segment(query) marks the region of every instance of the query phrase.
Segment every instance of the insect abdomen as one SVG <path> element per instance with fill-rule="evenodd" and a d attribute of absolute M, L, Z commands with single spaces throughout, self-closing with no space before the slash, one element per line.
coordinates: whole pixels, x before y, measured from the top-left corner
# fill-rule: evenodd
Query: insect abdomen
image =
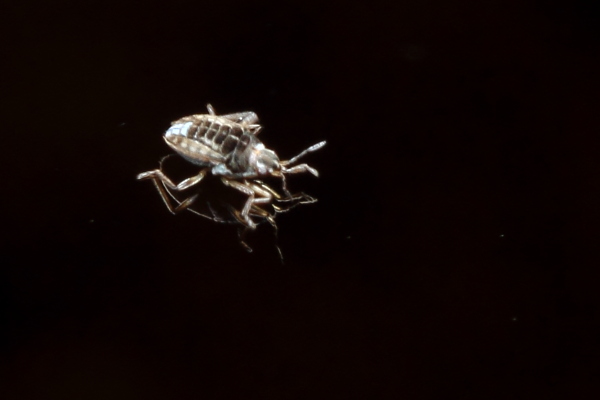
<path fill-rule="evenodd" d="M 241 137 L 244 133 L 244 128 L 239 124 L 233 123 L 217 116 L 205 115 L 198 115 L 184 118 L 174 122 L 170 129 L 165 134 L 165 138 L 173 135 L 184 136 L 190 139 L 195 140 L 207 146 L 212 150 L 226 157 L 230 155 L 235 149 Z"/>

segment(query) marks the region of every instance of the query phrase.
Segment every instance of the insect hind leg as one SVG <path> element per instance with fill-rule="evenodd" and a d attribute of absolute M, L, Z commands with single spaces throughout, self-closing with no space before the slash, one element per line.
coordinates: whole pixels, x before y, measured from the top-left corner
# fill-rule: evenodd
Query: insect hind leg
<path fill-rule="evenodd" d="M 257 114 L 251 111 L 247 111 L 245 112 L 241 112 L 223 115 L 219 116 L 234 122 L 239 123 L 243 125 L 248 125 L 254 128 L 258 128 L 257 124 L 259 120 Z M 207 108 L 210 115 L 216 116 L 217 115 L 215 110 L 211 104 L 207 104 Z"/>
<path fill-rule="evenodd" d="M 205 169 L 195 176 L 188 178 L 176 185 L 159 169 L 158 169 L 142 173 L 137 176 L 137 180 L 142 180 L 151 179 L 159 193 L 163 201 L 171 213 L 176 214 L 186 209 L 196 201 L 198 194 L 190 197 L 181 202 L 177 201 L 178 205 L 174 208 L 169 199 L 168 188 L 172 190 L 183 191 L 199 183 L 204 177 L 209 169 Z"/>

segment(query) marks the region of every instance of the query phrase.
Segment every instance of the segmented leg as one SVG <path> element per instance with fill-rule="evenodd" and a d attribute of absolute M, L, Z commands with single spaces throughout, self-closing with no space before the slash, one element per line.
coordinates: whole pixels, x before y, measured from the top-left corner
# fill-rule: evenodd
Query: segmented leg
<path fill-rule="evenodd" d="M 247 195 L 248 198 L 241 212 L 239 212 L 239 218 L 244 221 L 244 224 L 251 229 L 256 229 L 256 223 L 250 219 L 249 214 L 253 205 L 262 204 L 269 204 L 272 200 L 272 196 L 269 192 L 258 187 L 254 187 L 245 181 L 243 183 L 238 181 L 230 180 L 226 178 L 221 178 L 222 182 L 226 185 L 235 189 Z"/>
<path fill-rule="evenodd" d="M 311 167 L 306 164 L 301 164 L 296 166 L 289 168 L 282 166 L 281 172 L 277 176 L 281 177 L 282 183 L 282 187 L 284 192 L 288 198 L 294 197 L 288 189 L 287 186 L 286 174 L 295 174 L 305 172 L 309 172 L 318 177 L 318 171 Z"/>
<path fill-rule="evenodd" d="M 309 172 L 315 176 L 318 177 L 319 175 L 317 170 L 311 167 L 306 164 L 302 164 L 289 168 L 287 168 L 283 169 L 283 173 L 288 174 L 294 174 L 306 172 Z"/>
<path fill-rule="evenodd" d="M 245 242 L 245 238 L 247 234 L 247 232 L 252 229 L 246 226 L 245 225 L 243 229 L 238 229 L 238 238 L 240 243 L 244 249 L 248 252 L 250 253 L 254 250 Z"/>
<path fill-rule="evenodd" d="M 285 212 L 295 207 L 300 204 L 309 204 L 317 202 L 318 200 L 304 193 L 290 194 L 284 197 L 273 189 L 261 181 L 257 180 L 253 180 L 250 184 L 254 188 L 259 188 L 270 193 L 273 198 L 279 203 L 290 203 L 283 207 L 279 205 L 274 203 L 273 201 L 271 205 L 274 209 L 276 213 L 280 213 Z"/>
<path fill-rule="evenodd" d="M 252 127 L 258 127 L 257 123 L 260 122 L 256 113 L 249 111 L 241 112 L 223 115 L 219 116 L 228 119 L 231 121 Z M 210 115 L 217 115 L 211 104 L 207 104 L 207 108 Z"/>
<path fill-rule="evenodd" d="M 237 222 L 233 221 L 229 221 L 224 219 L 218 215 L 207 201 L 207 206 L 212 216 L 207 215 L 188 207 L 192 204 L 191 202 L 184 206 L 184 204 L 188 199 L 181 201 L 168 189 L 164 188 L 169 197 L 176 203 L 184 209 L 193 213 L 197 215 L 208 219 L 218 223 L 227 223 L 232 224 Z M 198 196 L 193 196 L 194 200 Z"/>
<path fill-rule="evenodd" d="M 245 242 L 245 238 L 247 234 L 253 228 L 246 226 L 245 221 L 241 219 L 238 211 L 231 208 L 232 213 L 241 224 L 244 225 L 243 228 L 238 229 L 238 236 L 240 243 L 245 250 L 249 252 L 253 251 L 251 247 Z M 273 215 L 272 215 L 265 210 L 261 208 L 254 204 L 251 209 L 250 215 L 262 217 L 268 221 L 274 229 L 274 234 L 276 241 L 278 236 L 278 228 Z M 280 248 L 276 242 L 275 247 L 279 255 L 280 260 L 282 264 L 284 264 L 284 260 L 282 252 Z"/>
<path fill-rule="evenodd" d="M 190 197 L 179 203 L 178 207 L 173 207 L 168 196 L 166 187 L 173 190 L 182 191 L 187 189 L 199 183 L 204 177 L 208 171 L 208 169 L 201 170 L 198 175 L 186 179 L 176 185 L 159 169 L 156 170 L 148 171 L 137 176 L 138 181 L 139 180 L 153 179 L 152 180 L 160 195 L 163 201 L 171 213 L 175 214 L 186 209 L 196 200 L 198 195 Z"/>
<path fill-rule="evenodd" d="M 311 167 L 306 164 L 302 164 L 292 167 L 286 168 L 290 165 L 294 163 L 299 159 L 309 153 L 317 150 L 323 147 L 326 143 L 326 141 L 323 141 L 311 146 L 289 160 L 281 161 L 280 164 L 282 168 L 280 172 L 277 176 L 281 177 L 284 191 L 287 196 L 290 197 L 292 196 L 287 188 L 287 184 L 285 176 L 287 174 L 294 174 L 298 173 L 309 172 L 318 178 L 319 175 L 317 170 Z"/>

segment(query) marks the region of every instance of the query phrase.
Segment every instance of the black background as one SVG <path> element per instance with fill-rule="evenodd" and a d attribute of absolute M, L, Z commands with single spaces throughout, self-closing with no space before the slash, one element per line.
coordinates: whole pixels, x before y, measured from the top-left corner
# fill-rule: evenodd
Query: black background
<path fill-rule="evenodd" d="M 113 4 L 102 1 L 10 2 L 2 6 L 2 197 L 0 395 L 6 399 L 393 399 L 477 399 L 590 398 L 598 372 L 598 308 L 600 204 L 599 117 L 599 9 L 590 2 L 482 1 L 373 1 L 368 2 L 174 1 L 164 4 L 124 1 Z M 255 252 L 248 254 L 238 245 L 235 227 L 216 224 L 188 213 L 170 216 L 150 183 L 135 181 L 136 174 L 156 167 L 159 158 L 171 152 L 160 137 L 173 119 L 204 111 L 208 101 L 221 113 L 257 111 L 263 125 L 262 140 L 284 159 L 323 139 L 328 146 L 306 159 L 322 175 L 291 177 L 290 185 L 316 196 L 319 202 L 279 216 L 279 243 L 287 262 L 279 263 L 271 229 L 263 225 L 249 238 Z"/>

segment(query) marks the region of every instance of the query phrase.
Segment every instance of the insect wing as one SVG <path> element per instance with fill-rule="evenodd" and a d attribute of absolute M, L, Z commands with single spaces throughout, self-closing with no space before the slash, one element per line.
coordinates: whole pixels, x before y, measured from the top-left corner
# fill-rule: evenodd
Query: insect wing
<path fill-rule="evenodd" d="M 173 135 L 165 135 L 164 139 L 167 144 L 180 155 L 191 163 L 201 166 L 212 166 L 223 163 L 225 161 L 225 157 L 221 154 L 213 150 L 208 146 L 194 139 L 191 139 L 183 136 Z"/>
<path fill-rule="evenodd" d="M 219 116 L 230 121 L 244 125 L 257 125 L 259 121 L 258 117 L 256 113 L 249 111 L 245 111 L 247 112 L 242 112 L 223 115 Z"/>

